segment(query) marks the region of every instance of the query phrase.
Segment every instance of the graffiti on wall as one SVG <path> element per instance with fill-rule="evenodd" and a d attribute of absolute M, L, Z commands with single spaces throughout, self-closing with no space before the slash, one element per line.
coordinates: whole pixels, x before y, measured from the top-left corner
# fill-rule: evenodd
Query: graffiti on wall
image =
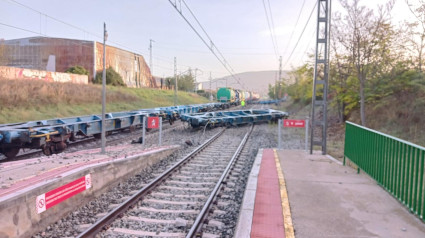
<path fill-rule="evenodd" d="M 88 75 L 81 75 L 65 73 L 53 72 L 45 71 L 30 69 L 17 68 L 11 67 L 0 66 L 0 77 L 6 79 L 26 79 L 41 80 L 49 82 L 68 82 L 82 84 L 88 84 Z"/>

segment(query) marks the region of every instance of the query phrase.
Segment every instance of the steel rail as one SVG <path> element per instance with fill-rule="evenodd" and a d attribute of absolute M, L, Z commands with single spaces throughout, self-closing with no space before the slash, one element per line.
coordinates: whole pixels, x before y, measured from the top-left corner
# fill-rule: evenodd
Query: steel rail
<path fill-rule="evenodd" d="M 224 184 L 224 181 L 228 175 L 230 171 L 234 165 L 247 141 L 249 136 L 253 129 L 254 125 L 253 124 L 248 132 L 247 132 L 226 168 L 209 197 L 196 219 L 191 228 L 186 236 L 186 238 L 198 237 L 202 237 L 201 230 L 203 225 L 210 210 L 211 206 L 216 198 L 219 191 Z"/>
<path fill-rule="evenodd" d="M 111 211 L 82 233 L 77 236 L 77 238 L 95 237 L 100 231 L 111 224 L 114 220 L 125 212 L 131 207 L 137 203 L 143 196 L 147 195 L 150 191 L 156 187 L 163 181 L 167 178 L 175 171 L 185 164 L 195 155 L 204 149 L 221 135 L 222 135 L 225 129 L 223 129 L 187 155 L 173 166 L 164 172 L 159 176 L 137 192 L 123 203 Z"/>

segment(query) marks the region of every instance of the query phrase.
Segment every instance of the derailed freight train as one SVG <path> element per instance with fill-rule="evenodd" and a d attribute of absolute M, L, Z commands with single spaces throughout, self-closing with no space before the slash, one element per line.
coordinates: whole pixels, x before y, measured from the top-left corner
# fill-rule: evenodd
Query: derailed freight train
<path fill-rule="evenodd" d="M 231 105 L 236 105 L 240 104 L 241 101 L 245 101 L 246 103 L 250 103 L 250 102 L 259 100 L 261 96 L 257 93 L 246 91 L 223 87 L 224 88 L 219 88 L 217 91 L 217 101 L 220 102 L 225 102 L 233 104 Z"/>
<path fill-rule="evenodd" d="M 45 155 L 49 155 L 62 152 L 66 149 L 69 143 L 75 141 L 90 137 L 100 138 L 102 124 L 101 115 L 84 116 L 25 122 L 21 123 L 5 124 L 0 125 L 0 153 L 9 158 L 15 157 L 21 149 L 25 148 L 32 149 L 41 149 Z M 117 131 L 128 130 L 132 131 L 137 128 L 142 127 L 144 118 L 154 116 L 162 118 L 163 121 L 167 121 L 171 124 L 183 114 L 205 112 L 219 110 L 225 107 L 230 103 L 209 103 L 205 104 L 186 105 L 170 107 L 163 107 L 123 112 L 107 113 L 105 123 L 105 130 L 107 134 Z"/>

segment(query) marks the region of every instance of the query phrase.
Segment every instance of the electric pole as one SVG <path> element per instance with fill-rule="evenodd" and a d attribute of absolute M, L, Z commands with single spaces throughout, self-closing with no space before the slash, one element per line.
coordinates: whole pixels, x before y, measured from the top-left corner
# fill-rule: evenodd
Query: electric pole
<path fill-rule="evenodd" d="M 177 84 L 178 86 L 177 81 L 177 68 L 176 57 L 174 57 L 174 77 L 175 81 L 174 94 L 174 106 L 177 106 Z"/>
<path fill-rule="evenodd" d="M 104 23 L 104 30 L 103 49 L 103 63 L 102 82 L 102 116 L 101 135 L 101 153 L 105 153 L 106 137 L 106 128 L 105 117 L 106 97 L 106 42 L 108 35 L 107 31 L 106 30 L 106 23 Z"/>
<path fill-rule="evenodd" d="M 210 86 L 210 100 L 211 102 L 213 98 L 212 97 L 212 82 L 211 71 L 210 73 L 210 78 L 209 76 Z"/>
<path fill-rule="evenodd" d="M 275 71 L 275 79 L 274 94 L 274 99 L 277 99 L 277 93 L 276 95 L 277 89 L 277 74 Z"/>
<path fill-rule="evenodd" d="M 153 77 L 153 64 L 152 49 L 152 42 L 156 42 L 154 40 L 150 39 L 149 52 L 150 50 L 150 68 L 151 74 Z"/>

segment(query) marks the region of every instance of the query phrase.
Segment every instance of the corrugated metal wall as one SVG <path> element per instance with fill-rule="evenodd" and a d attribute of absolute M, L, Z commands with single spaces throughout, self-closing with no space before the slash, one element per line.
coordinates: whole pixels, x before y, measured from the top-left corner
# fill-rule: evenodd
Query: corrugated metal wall
<path fill-rule="evenodd" d="M 55 72 L 63 72 L 69 68 L 78 65 L 82 66 L 89 71 L 89 75 L 90 81 L 93 80 L 95 74 L 94 70 L 101 71 L 103 67 L 103 44 L 98 42 L 68 39 L 39 37 L 27 38 L 4 41 L 8 57 L 0 62 L 4 66 L 41 70 L 46 70 L 50 56 L 55 55 Z M 106 55 L 106 66 L 111 67 L 121 75 L 125 84 L 129 87 L 157 87 L 155 80 L 153 80 L 148 66 L 145 61 L 143 56 L 111 46 L 107 46 Z M 52 66 L 51 61 L 49 66 Z"/>
<path fill-rule="evenodd" d="M 127 51 L 114 47 L 106 45 L 106 68 L 111 67 L 122 76 L 124 83 L 129 87 L 157 87 L 155 80 L 152 79 L 149 67 L 146 63 L 143 56 Z M 98 71 L 103 69 L 103 44 L 96 41 L 96 68 Z"/>

